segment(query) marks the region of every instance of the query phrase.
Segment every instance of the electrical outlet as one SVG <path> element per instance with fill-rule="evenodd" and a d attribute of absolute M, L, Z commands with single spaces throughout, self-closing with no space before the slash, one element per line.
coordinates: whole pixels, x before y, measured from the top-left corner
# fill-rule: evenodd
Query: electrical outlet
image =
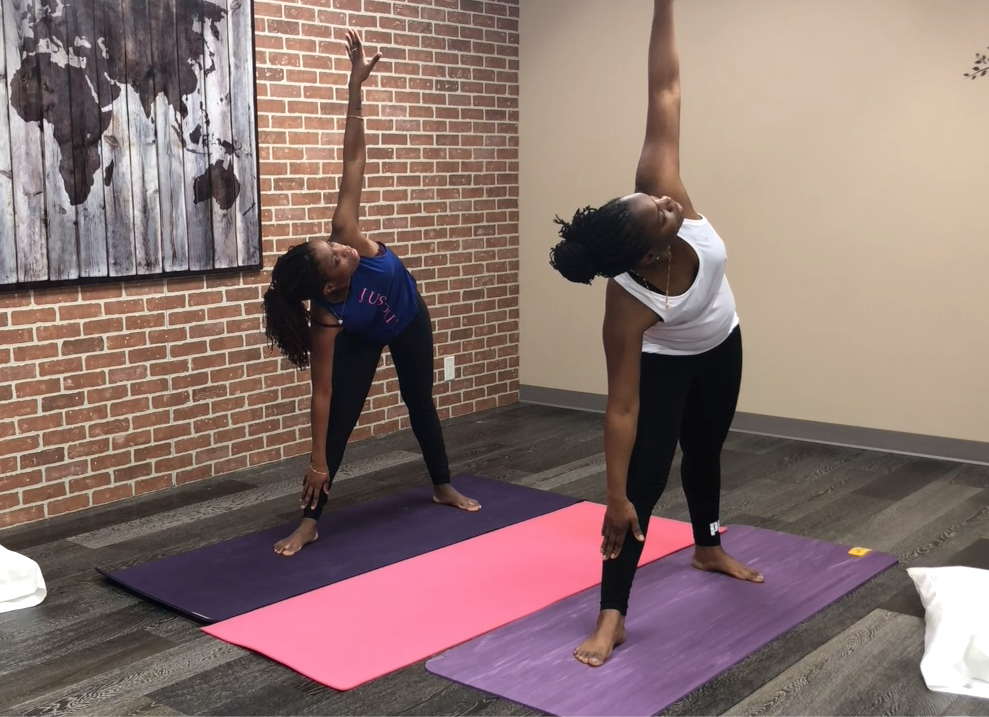
<path fill-rule="evenodd" d="M 455 368 L 455 356 L 446 356 L 444 360 L 444 381 L 450 381 L 454 380 L 456 371 Z"/>

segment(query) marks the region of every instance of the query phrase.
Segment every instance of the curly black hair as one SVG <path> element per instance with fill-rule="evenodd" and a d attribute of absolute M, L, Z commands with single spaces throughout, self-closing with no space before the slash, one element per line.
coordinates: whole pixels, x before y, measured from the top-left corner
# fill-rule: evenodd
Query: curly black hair
<path fill-rule="evenodd" d="M 304 302 L 320 296 L 326 280 L 320 273 L 311 248 L 306 242 L 292 247 L 277 260 L 272 272 L 271 283 L 263 298 L 263 310 L 265 322 L 265 332 L 270 346 L 279 348 L 282 354 L 299 369 L 308 368 L 311 343 L 309 329 L 310 317 Z"/>
<path fill-rule="evenodd" d="M 559 234 L 563 239 L 550 251 L 550 264 L 570 282 L 589 284 L 598 276 L 612 278 L 635 268 L 648 252 L 650 246 L 627 202 L 617 198 L 596 209 L 589 207 L 577 210 L 570 223 L 557 217 L 553 221 L 561 227 Z"/>

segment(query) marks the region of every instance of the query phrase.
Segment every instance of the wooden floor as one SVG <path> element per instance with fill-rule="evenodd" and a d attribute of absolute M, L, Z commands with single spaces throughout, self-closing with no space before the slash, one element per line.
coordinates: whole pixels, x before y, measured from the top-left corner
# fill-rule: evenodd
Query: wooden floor
<path fill-rule="evenodd" d="M 121 567 L 296 520 L 297 491 L 305 458 L 223 477 L 135 500 L 0 533 L 0 543 L 40 562 L 51 592 L 38 608 L 0 615 L 0 715 L 389 715 L 536 714 L 529 710 L 432 676 L 419 664 L 347 693 L 336 693 L 270 661 L 204 635 L 194 623 L 104 583 L 93 567 Z M 907 715 L 989 715 L 989 702 L 927 691 L 918 668 L 923 651 L 924 613 L 904 567 L 955 564 L 989 568 L 989 468 L 732 433 L 724 451 L 723 524 L 740 523 L 891 552 L 903 563 L 787 634 L 670 708 L 666 714 Z M 453 469 L 603 502 L 602 416 L 537 406 L 517 405 L 449 422 L 445 430 Z M 414 438 L 408 432 L 352 445 L 331 497 L 336 508 L 407 489 L 427 481 Z M 675 465 L 670 486 L 655 513 L 671 519 L 688 519 Z"/>

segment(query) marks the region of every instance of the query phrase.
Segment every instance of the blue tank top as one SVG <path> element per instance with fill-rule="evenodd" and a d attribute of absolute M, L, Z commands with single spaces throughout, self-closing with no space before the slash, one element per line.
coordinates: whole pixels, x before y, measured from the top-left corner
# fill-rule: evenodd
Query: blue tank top
<path fill-rule="evenodd" d="M 418 313 L 416 282 L 397 256 L 383 244 L 378 243 L 379 251 L 375 257 L 361 257 L 357 269 L 352 276 L 349 294 L 345 302 L 330 304 L 321 298 L 316 301 L 336 316 L 346 331 L 352 331 L 375 343 L 386 345 L 406 329 Z"/>

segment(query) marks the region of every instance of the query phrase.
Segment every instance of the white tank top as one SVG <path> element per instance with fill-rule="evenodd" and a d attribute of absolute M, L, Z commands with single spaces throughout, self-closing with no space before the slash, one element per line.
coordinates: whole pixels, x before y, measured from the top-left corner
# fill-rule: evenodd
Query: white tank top
<path fill-rule="evenodd" d="M 687 355 L 705 352 L 721 344 L 739 324 L 734 297 L 728 282 L 725 270 L 727 257 L 725 244 L 706 218 L 695 220 L 685 218 L 677 235 L 695 249 L 699 262 L 698 273 L 691 287 L 683 294 L 669 297 L 669 309 L 666 308 L 666 296 L 643 286 L 627 273 L 614 277 L 619 284 L 648 307 L 662 319 L 644 333 L 642 352 L 673 355 Z"/>

